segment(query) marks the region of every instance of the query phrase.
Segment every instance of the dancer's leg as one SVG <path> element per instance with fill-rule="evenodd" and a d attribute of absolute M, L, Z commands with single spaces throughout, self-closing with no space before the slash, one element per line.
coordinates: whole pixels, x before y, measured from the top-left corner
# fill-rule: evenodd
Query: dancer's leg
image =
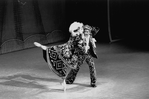
<path fill-rule="evenodd" d="M 37 42 L 34 42 L 34 45 L 43 49 L 44 50 L 46 50 L 48 47 L 41 44 Z"/>
<path fill-rule="evenodd" d="M 74 81 L 80 68 L 79 66 L 75 69 L 71 69 L 66 78 L 66 84 L 72 84 Z"/>
<path fill-rule="evenodd" d="M 46 62 L 47 62 L 46 50 L 42 50 L 43 52 L 43 57 Z"/>
<path fill-rule="evenodd" d="M 92 87 L 96 87 L 96 78 L 97 80 L 96 75 L 96 71 L 93 59 L 89 54 L 86 59 L 86 61 L 89 67 L 90 73 L 91 85 Z"/>
<path fill-rule="evenodd" d="M 64 92 L 66 91 L 66 83 L 65 78 L 62 78 L 63 80 L 62 84 Z"/>
<path fill-rule="evenodd" d="M 79 61 L 76 69 L 71 69 L 66 78 L 66 84 L 72 84 L 74 82 L 78 72 L 80 68 L 83 63 L 83 61 L 80 62 Z"/>

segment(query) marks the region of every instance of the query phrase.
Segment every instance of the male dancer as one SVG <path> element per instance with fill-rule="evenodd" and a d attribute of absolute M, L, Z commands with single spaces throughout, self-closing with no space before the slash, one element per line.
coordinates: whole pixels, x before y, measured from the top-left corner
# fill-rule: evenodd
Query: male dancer
<path fill-rule="evenodd" d="M 87 43 L 85 47 L 86 47 L 87 50 L 84 51 L 87 52 L 83 55 L 85 55 L 85 60 L 87 63 L 89 67 L 90 73 L 91 84 L 90 82 L 91 87 L 96 87 L 96 78 L 97 80 L 96 76 L 96 72 L 95 65 L 93 59 L 93 58 L 97 58 L 97 56 L 95 52 L 96 45 L 95 44 L 96 40 L 93 38 L 88 36 L 95 36 L 99 30 L 91 27 L 88 25 L 84 25 L 83 28 L 83 35 L 84 37 L 82 38 L 85 38 Z M 83 60 L 81 63 L 80 61 L 76 69 L 71 69 L 71 70 L 67 76 L 66 78 L 66 82 L 67 84 L 71 84 L 73 83 L 80 68 L 83 63 Z M 73 33 L 71 32 L 74 31 L 72 27 L 72 30 L 69 32 Z M 90 34 L 92 33 L 92 35 Z M 87 39 L 88 38 L 90 39 Z"/>

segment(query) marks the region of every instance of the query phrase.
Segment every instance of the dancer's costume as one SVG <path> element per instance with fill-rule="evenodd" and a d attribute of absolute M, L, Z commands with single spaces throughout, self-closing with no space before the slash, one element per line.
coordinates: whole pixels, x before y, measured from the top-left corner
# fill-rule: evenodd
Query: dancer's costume
<path fill-rule="evenodd" d="M 48 62 L 49 65 L 53 72 L 57 74 L 60 77 L 65 77 L 66 75 L 66 71 L 67 67 L 70 67 L 72 69 L 76 69 L 76 68 L 78 65 L 80 61 L 84 60 L 85 56 L 84 58 L 84 50 L 80 47 L 83 45 L 79 45 L 78 42 L 79 42 L 81 37 L 79 36 L 75 37 L 71 37 L 67 43 L 59 45 L 49 47 L 46 51 L 44 49 L 43 52 L 43 56 L 46 62 Z"/>
<path fill-rule="evenodd" d="M 97 78 L 96 77 L 96 71 L 94 62 L 93 58 L 97 58 L 96 51 L 95 53 L 95 48 L 93 44 L 93 42 L 89 42 L 89 46 L 90 48 L 87 53 L 87 54 L 82 55 L 86 58 L 84 58 L 89 67 L 90 72 L 91 86 L 95 87 L 96 85 L 95 86 Z M 83 61 L 81 61 L 78 65 L 76 69 L 71 69 L 71 70 L 67 76 L 66 79 L 66 83 L 68 84 L 72 84 L 74 81 L 80 68 L 83 63 L 84 59 Z M 92 35 L 95 36 L 96 35 L 98 31 L 94 32 L 93 30 Z"/>
<path fill-rule="evenodd" d="M 90 74 L 91 84 L 95 84 L 96 82 L 96 72 L 94 62 L 92 57 L 97 58 L 97 56 L 95 52 L 95 49 L 92 42 L 89 43 L 90 48 L 87 53 L 85 53 L 85 49 L 82 47 L 86 46 L 82 43 L 82 44 L 79 43 L 82 39 L 80 35 L 79 35 L 75 37 L 70 37 L 69 41 L 67 43 L 59 45 L 49 47 L 46 51 L 44 49 L 43 52 L 43 56 L 46 62 L 48 62 L 49 67 L 51 68 L 53 72 L 57 74 L 59 77 L 66 78 L 66 83 L 69 84 L 73 83 L 80 68 L 84 61 L 85 60 L 89 66 Z M 71 68 L 71 70 L 68 74 L 68 76 L 66 71 L 67 67 Z"/>

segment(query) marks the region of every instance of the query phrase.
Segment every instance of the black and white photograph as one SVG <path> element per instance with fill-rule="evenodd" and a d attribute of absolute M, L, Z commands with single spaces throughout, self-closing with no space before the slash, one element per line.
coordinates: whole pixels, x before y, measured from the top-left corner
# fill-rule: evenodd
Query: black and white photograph
<path fill-rule="evenodd" d="M 149 0 L 0 0 L 0 99 L 149 99 L 149 13 Z"/>

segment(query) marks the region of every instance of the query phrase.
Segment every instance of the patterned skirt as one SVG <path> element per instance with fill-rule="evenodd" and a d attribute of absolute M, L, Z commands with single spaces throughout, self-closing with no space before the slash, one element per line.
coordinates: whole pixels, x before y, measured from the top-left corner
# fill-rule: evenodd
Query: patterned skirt
<path fill-rule="evenodd" d="M 72 54 L 72 56 L 71 54 L 69 58 L 64 56 L 64 54 L 62 50 L 63 48 L 64 50 L 66 46 L 65 45 L 61 46 L 57 45 L 59 46 L 53 46 L 47 49 L 46 52 L 46 58 L 45 58 L 47 62 L 50 69 L 56 74 L 60 77 L 66 77 L 67 73 L 67 69 L 68 67 L 72 69 L 76 69 L 77 65 L 79 62 L 79 61 L 84 60 L 83 54 L 81 53 L 79 52 L 81 51 L 75 51 L 77 52 Z"/>

